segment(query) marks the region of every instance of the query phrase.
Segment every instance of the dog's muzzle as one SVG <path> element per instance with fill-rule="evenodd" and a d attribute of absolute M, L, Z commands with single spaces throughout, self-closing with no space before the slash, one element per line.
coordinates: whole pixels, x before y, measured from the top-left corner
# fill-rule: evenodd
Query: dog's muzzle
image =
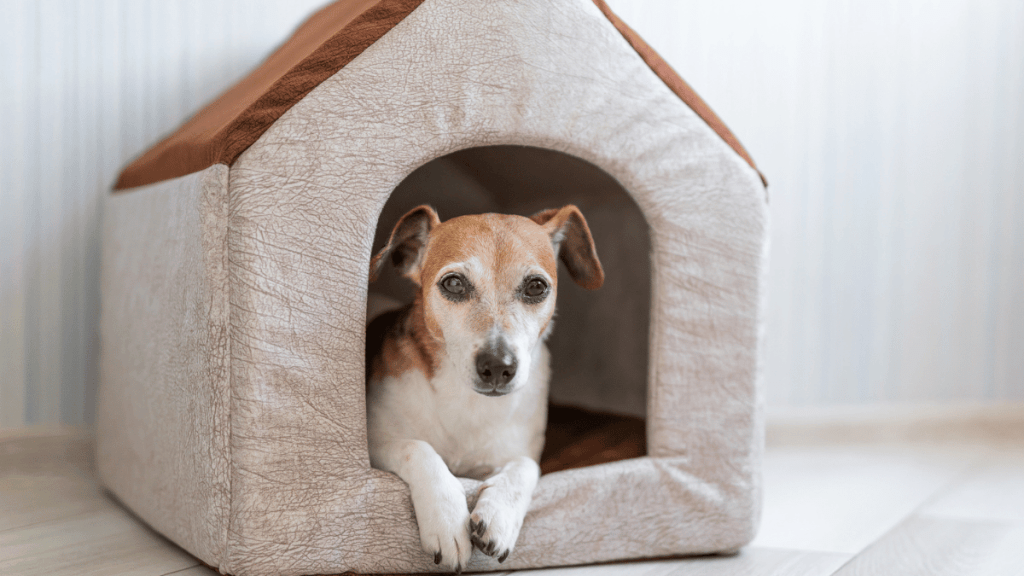
<path fill-rule="evenodd" d="M 516 375 L 517 365 L 516 358 L 506 346 L 499 346 L 492 349 L 483 350 L 477 354 L 475 362 L 478 379 L 474 386 L 476 392 L 489 396 L 501 396 L 511 392 L 510 384 Z"/>

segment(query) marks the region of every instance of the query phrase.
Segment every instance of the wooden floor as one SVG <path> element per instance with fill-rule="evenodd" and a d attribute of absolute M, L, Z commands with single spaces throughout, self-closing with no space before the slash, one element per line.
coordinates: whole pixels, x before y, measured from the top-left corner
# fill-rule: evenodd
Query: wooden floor
<path fill-rule="evenodd" d="M 737 556 L 633 563 L 524 572 L 544 572 L 544 576 L 597 575 L 603 576 L 718 575 L 785 576 L 852 575 L 1024 575 L 1024 437 L 965 440 L 881 442 L 877 440 L 796 442 L 789 433 L 785 442 L 770 442 L 764 464 L 764 510 L 760 536 Z M 92 478 L 90 437 L 80 432 L 0 432 L 0 575 L 70 575 L 209 576 L 215 573 L 147 528 L 105 495 Z"/>

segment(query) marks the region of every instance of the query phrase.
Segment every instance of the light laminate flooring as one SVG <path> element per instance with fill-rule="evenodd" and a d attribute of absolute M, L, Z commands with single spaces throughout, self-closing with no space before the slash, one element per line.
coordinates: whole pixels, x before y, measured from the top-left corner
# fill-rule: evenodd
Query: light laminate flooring
<path fill-rule="evenodd" d="M 1024 440 L 878 442 L 771 445 L 764 460 L 764 506 L 761 530 L 755 541 L 738 555 L 627 563 L 518 572 L 543 576 L 696 576 L 739 575 L 761 576 L 890 575 L 1024 575 Z M 82 432 L 0 432 L 0 571 L 1 575 L 210 576 L 215 573 L 141 523 L 104 493 L 93 477 L 91 437 Z"/>

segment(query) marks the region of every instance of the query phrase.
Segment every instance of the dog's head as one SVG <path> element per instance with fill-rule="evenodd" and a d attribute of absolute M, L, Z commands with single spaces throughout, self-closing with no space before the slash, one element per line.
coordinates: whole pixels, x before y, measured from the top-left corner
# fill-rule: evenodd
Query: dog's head
<path fill-rule="evenodd" d="M 407 213 L 397 223 L 386 246 L 371 260 L 371 282 L 388 259 L 418 286 L 416 313 L 422 313 L 425 330 L 461 376 L 459 380 L 470 383 L 476 392 L 490 396 L 502 396 L 525 384 L 539 343 L 547 336 L 554 312 L 557 289 L 557 262 L 560 257 L 575 282 L 588 289 L 597 289 L 603 284 L 604 276 L 586 220 L 575 206 L 569 205 L 562 208 L 546 210 L 529 218 L 513 215 L 487 214 L 458 217 L 442 222 L 430 206 L 420 206 Z"/>

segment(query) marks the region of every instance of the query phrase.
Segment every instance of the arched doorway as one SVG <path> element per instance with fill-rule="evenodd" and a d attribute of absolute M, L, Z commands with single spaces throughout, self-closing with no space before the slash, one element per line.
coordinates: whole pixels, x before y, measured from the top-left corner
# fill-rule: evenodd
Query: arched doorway
<path fill-rule="evenodd" d="M 547 343 L 553 357 L 548 436 L 543 466 L 546 472 L 646 454 L 642 431 L 647 397 L 649 325 L 651 291 L 650 236 L 645 218 L 627 191 L 613 177 L 595 165 L 567 154 L 539 148 L 518 146 L 491 146 L 466 149 L 436 159 L 415 170 L 396 188 L 381 211 L 375 236 L 373 254 L 384 245 L 394 223 L 408 210 L 423 203 L 434 206 L 442 220 L 465 214 L 496 212 L 529 215 L 543 209 L 575 203 L 588 220 L 606 275 L 605 285 L 595 292 L 579 288 L 561 269 L 555 327 Z M 411 300 L 414 286 L 389 267 L 369 290 L 403 302 Z"/>

